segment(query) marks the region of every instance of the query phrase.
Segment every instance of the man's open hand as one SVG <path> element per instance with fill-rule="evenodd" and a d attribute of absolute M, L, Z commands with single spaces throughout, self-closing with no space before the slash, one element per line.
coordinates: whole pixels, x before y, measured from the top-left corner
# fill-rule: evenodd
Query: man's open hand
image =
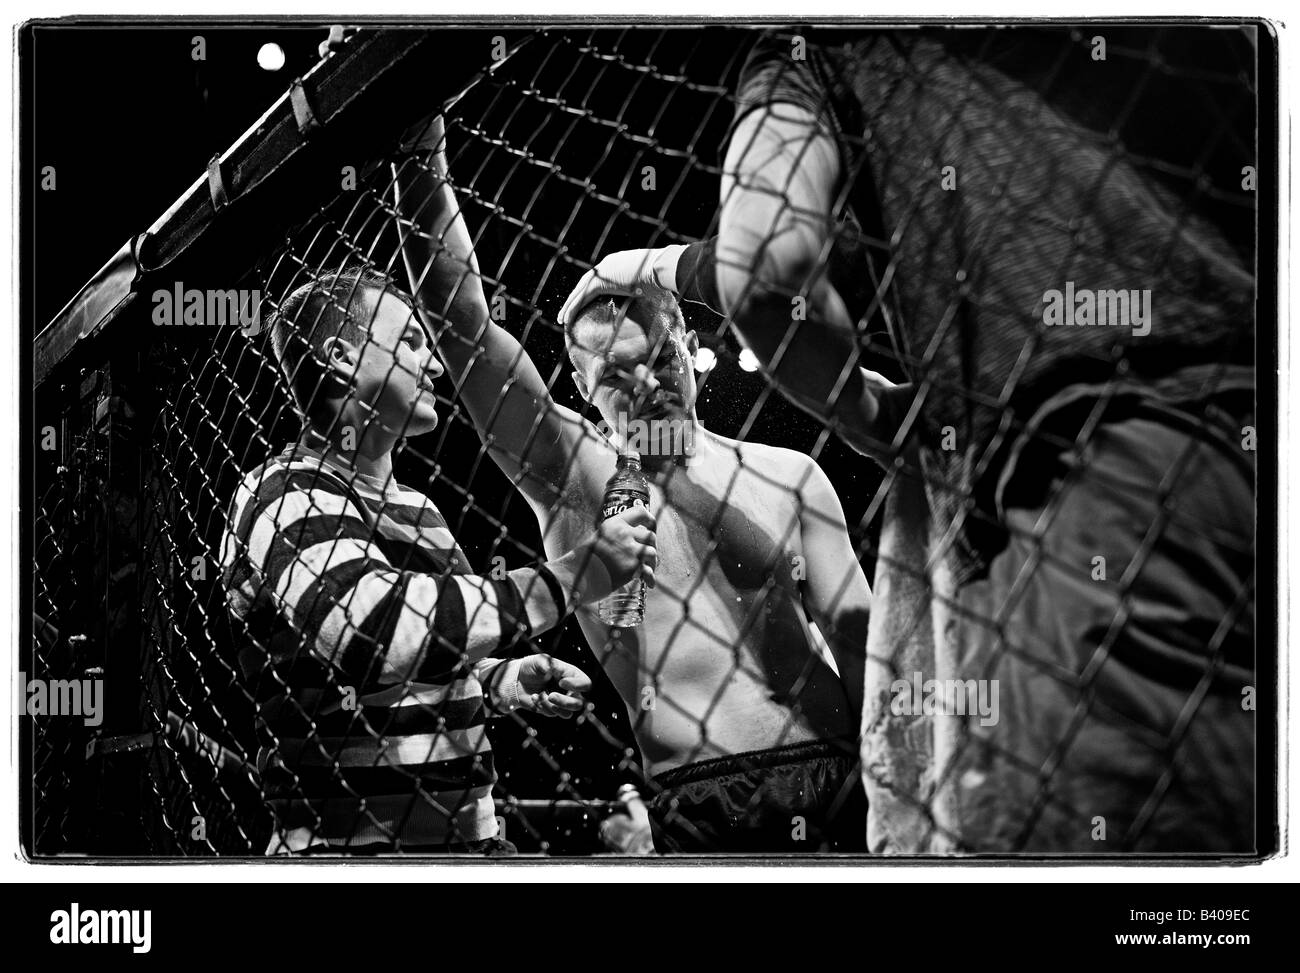
<path fill-rule="evenodd" d="M 657 288 L 676 293 L 676 267 L 684 246 L 674 245 L 665 248 L 621 251 L 606 256 L 582 277 L 563 305 L 558 317 L 560 323 L 567 326 L 587 304 L 603 296 L 635 296 L 640 289 Z"/>
<path fill-rule="evenodd" d="M 578 667 L 545 654 L 534 654 L 505 664 L 496 688 L 502 709 L 527 711 L 550 717 L 570 718 L 583 710 L 586 704 L 583 694 L 592 688 L 591 679 Z"/>

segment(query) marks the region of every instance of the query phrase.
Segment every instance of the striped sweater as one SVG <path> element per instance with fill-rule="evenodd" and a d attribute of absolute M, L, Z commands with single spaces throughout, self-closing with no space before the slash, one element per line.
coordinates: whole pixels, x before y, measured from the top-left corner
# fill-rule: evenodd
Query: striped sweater
<path fill-rule="evenodd" d="M 497 834 L 491 792 L 496 779 L 484 722 L 491 702 L 484 689 L 514 646 L 525 647 L 530 628 L 519 586 L 537 576 L 527 568 L 499 580 L 474 576 L 439 511 L 424 494 L 358 473 L 297 444 L 245 476 L 232 505 L 222 548 L 223 577 L 229 609 L 244 633 L 239 667 L 258 707 L 259 769 L 277 824 L 276 850 L 294 851 L 310 845 L 457 846 Z"/>

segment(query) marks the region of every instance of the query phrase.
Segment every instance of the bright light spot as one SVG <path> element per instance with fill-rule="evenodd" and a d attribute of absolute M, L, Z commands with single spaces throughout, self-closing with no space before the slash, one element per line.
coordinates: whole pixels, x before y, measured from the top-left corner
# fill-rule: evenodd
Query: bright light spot
<path fill-rule="evenodd" d="M 264 70 L 273 72 L 281 69 L 285 63 L 285 52 L 277 43 L 269 42 L 261 46 L 257 54 L 257 63 Z"/>
<path fill-rule="evenodd" d="M 738 359 L 739 368 L 746 372 L 756 372 L 760 366 L 757 358 L 753 351 L 747 348 L 743 348 L 740 352 Z"/>
<path fill-rule="evenodd" d="M 696 352 L 694 356 L 694 363 L 695 371 L 699 373 L 703 373 L 711 371 L 717 365 L 717 360 L 716 355 L 712 349 L 705 347 L 701 347 Z"/>

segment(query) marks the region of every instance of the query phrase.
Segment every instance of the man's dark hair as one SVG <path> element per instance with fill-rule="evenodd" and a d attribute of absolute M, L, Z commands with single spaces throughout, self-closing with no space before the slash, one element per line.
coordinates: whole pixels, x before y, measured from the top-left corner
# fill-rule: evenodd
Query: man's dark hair
<path fill-rule="evenodd" d="M 347 390 L 326 366 L 324 348 L 326 341 L 335 337 L 359 346 L 368 340 L 371 320 L 380 294 L 391 293 L 412 308 L 412 300 L 387 276 L 365 265 L 351 265 L 324 274 L 294 289 L 275 312 L 270 329 L 272 349 L 300 410 L 312 419 L 324 419 L 323 406 L 331 399 L 345 395 Z"/>

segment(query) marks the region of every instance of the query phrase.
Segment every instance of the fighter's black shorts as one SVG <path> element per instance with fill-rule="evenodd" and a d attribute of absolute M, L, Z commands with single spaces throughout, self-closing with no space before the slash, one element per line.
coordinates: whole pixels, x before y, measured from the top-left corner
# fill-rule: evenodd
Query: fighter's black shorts
<path fill-rule="evenodd" d="M 770 853 L 793 854 L 820 852 L 865 853 L 866 800 L 861 781 L 856 741 L 821 740 L 713 759 L 664 772 L 653 779 L 657 789 L 649 806 L 657 851 L 664 853 Z"/>

